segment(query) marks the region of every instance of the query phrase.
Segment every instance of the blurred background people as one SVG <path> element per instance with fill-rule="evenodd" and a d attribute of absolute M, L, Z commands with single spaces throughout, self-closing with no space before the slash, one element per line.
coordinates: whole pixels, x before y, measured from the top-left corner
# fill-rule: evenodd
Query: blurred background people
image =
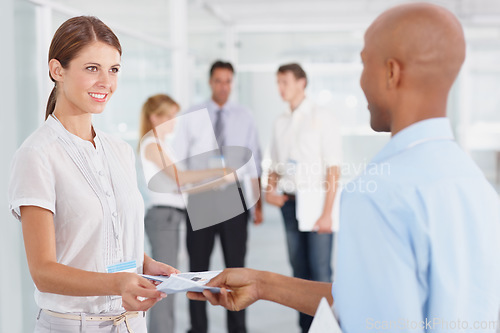
<path fill-rule="evenodd" d="M 180 187 L 193 183 L 204 182 L 208 179 L 224 176 L 224 168 L 216 168 L 201 170 L 188 170 L 178 169 L 174 162 L 175 158 L 172 149 L 172 141 L 177 121 L 175 117 L 180 109 L 179 104 L 166 94 L 158 94 L 148 98 L 143 106 L 140 117 L 140 131 L 141 139 L 139 148 L 143 171 L 149 191 L 147 191 L 148 205 L 145 220 L 145 229 L 151 245 L 152 257 L 156 260 L 163 262 L 167 260 L 177 265 L 178 259 L 180 226 L 186 215 L 185 200 Z M 175 332 L 175 315 L 174 310 L 175 294 L 168 297 L 165 301 L 160 303 L 158 309 L 150 312 L 149 329 L 153 332 Z"/>
<path fill-rule="evenodd" d="M 280 66 L 277 72 L 277 80 L 281 97 L 288 105 L 288 109 L 275 120 L 271 146 L 271 165 L 265 200 L 270 204 L 281 208 L 286 234 L 289 260 L 293 270 L 293 276 L 304 279 L 326 282 L 332 282 L 332 270 L 331 265 L 333 237 L 332 233 L 334 210 L 334 200 L 336 196 L 342 154 L 340 128 L 332 110 L 321 108 L 306 96 L 307 77 L 305 72 L 299 64 L 293 63 Z M 299 312 L 299 324 L 303 333 L 308 332 L 313 317 Z"/>
<path fill-rule="evenodd" d="M 180 226 L 185 217 L 185 204 L 181 193 L 170 191 L 163 193 L 148 190 L 148 205 L 145 217 L 145 230 L 150 242 L 153 259 L 163 262 L 168 262 L 176 268 L 178 261 L 179 239 Z M 140 152 L 143 169 L 146 179 L 150 179 L 164 168 L 158 145 L 170 139 L 174 126 L 174 122 L 166 123 L 174 118 L 181 108 L 170 96 L 163 94 L 158 94 L 148 98 L 142 108 L 140 119 Z M 151 332 L 158 332 L 173 333 L 175 329 L 175 320 L 174 305 L 175 295 L 170 295 L 158 304 L 156 309 L 149 312 L 149 323 L 148 327 Z"/>
<path fill-rule="evenodd" d="M 260 149 L 254 119 L 248 108 L 233 102 L 229 101 L 232 87 L 234 71 L 233 67 L 229 62 L 215 61 L 210 69 L 209 83 L 212 93 L 211 98 L 202 104 L 196 105 L 188 109 L 185 114 L 205 108 L 207 108 L 213 130 L 209 133 L 215 133 L 215 139 L 222 155 L 224 146 L 236 146 L 247 147 L 252 152 L 260 173 Z M 205 271 L 210 269 L 210 259 L 216 237 L 220 238 L 225 263 L 226 267 L 244 267 L 247 249 L 248 221 L 251 215 L 247 208 L 244 212 L 224 222 L 198 230 L 194 231 L 189 221 L 189 213 L 187 220 L 187 236 L 186 241 L 189 257 L 189 271 Z M 194 130 L 201 124 L 190 123 L 176 131 L 175 150 L 181 159 L 192 155 L 189 151 L 194 151 L 212 138 L 202 132 Z M 208 322 L 205 302 L 190 301 L 189 308 L 191 319 L 191 326 L 190 333 L 206 333 L 208 329 Z M 246 333 L 245 311 L 235 312 L 227 311 L 227 327 L 229 333 Z M 261 224 L 262 218 L 260 198 L 255 207 L 253 216 L 255 224 Z M 222 210 L 227 209 L 224 202 L 215 204 L 214 210 Z M 189 205 L 195 200 L 188 197 Z M 241 190 L 238 186 L 239 195 L 243 197 Z M 186 165 L 188 169 L 194 166 Z M 188 212 L 192 207 L 188 205 Z"/>

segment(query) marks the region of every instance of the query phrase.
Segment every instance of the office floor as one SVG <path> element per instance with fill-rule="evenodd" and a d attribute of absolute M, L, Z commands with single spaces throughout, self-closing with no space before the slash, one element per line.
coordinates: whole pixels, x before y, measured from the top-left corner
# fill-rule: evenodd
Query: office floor
<path fill-rule="evenodd" d="M 247 258 L 247 267 L 275 272 L 291 276 L 291 270 L 289 266 L 284 233 L 280 211 L 273 207 L 265 206 L 265 220 L 263 224 L 257 227 L 250 225 Z M 249 333 L 280 332 L 288 332 L 292 333 L 299 332 L 297 312 L 279 305 L 265 301 L 258 301 L 247 310 L 247 325 Z M 176 333 L 185 333 L 189 328 L 189 322 L 188 303 L 185 294 L 177 294 L 176 299 Z M 226 332 L 226 311 L 222 308 L 208 305 L 210 333 Z M 218 242 L 212 255 L 211 266 L 212 271 L 224 268 L 220 246 Z M 186 251 L 182 250 L 180 254 L 180 261 L 179 270 L 188 271 L 188 261 Z M 182 242 L 180 248 L 184 249 L 183 231 L 181 236 Z"/>

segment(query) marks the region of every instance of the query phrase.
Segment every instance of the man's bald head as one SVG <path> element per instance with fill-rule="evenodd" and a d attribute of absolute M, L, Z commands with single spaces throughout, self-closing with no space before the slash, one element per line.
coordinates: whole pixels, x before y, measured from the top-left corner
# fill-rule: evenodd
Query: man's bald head
<path fill-rule="evenodd" d="M 414 3 L 395 7 L 381 14 L 370 27 L 366 34 L 366 38 L 373 38 L 373 42 L 377 43 L 379 53 L 382 59 L 393 58 L 401 62 L 404 71 L 411 75 L 426 81 L 446 80 L 451 85 L 455 79 L 465 58 L 465 43 L 463 31 L 460 23 L 452 13 L 441 7 L 432 4 Z"/>
<path fill-rule="evenodd" d="M 398 6 L 388 10 L 379 16 L 368 29 L 365 35 L 365 47 L 362 53 L 365 68 L 361 81 L 362 87 L 367 97 L 372 115 L 372 127 L 379 131 L 392 131 L 394 135 L 393 123 L 399 121 L 401 116 L 407 117 L 401 123 L 413 122 L 433 116 L 431 111 L 435 109 L 434 116 L 445 115 L 447 95 L 465 59 L 465 43 L 463 31 L 460 23 L 454 15 L 446 9 L 432 4 L 415 3 Z M 427 97 L 433 105 L 425 105 L 424 99 L 419 97 Z M 420 104 L 420 111 L 415 108 L 415 103 Z M 413 107 L 415 111 L 408 111 Z M 406 113 L 401 114 L 403 108 Z M 428 114 L 416 114 L 422 112 Z"/>

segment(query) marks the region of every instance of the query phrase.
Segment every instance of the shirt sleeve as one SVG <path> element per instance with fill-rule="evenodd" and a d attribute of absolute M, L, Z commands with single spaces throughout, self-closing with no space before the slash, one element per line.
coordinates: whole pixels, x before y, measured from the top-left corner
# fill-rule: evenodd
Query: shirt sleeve
<path fill-rule="evenodd" d="M 410 332 L 424 332 L 425 324 L 423 311 L 426 299 L 426 287 L 419 277 L 417 263 L 413 250 L 415 246 L 408 225 L 415 224 L 415 219 L 404 200 L 398 198 L 398 194 L 391 191 L 367 193 L 366 183 L 366 179 L 357 179 L 362 181 L 347 183 L 342 195 L 340 211 L 341 221 L 338 237 L 336 274 L 332 290 L 335 309 L 343 332 L 352 333 L 369 331 Z M 353 186 L 359 186 L 355 190 Z"/>
<path fill-rule="evenodd" d="M 321 111 L 321 124 L 322 128 L 321 137 L 321 156 L 323 161 L 327 167 L 334 166 L 339 166 L 342 161 L 342 144 L 341 127 L 338 120 L 333 116 L 333 112 L 331 110 Z"/>
<path fill-rule="evenodd" d="M 274 123 L 271 138 L 270 147 L 269 145 L 270 160 L 269 173 L 276 172 L 274 173 L 279 173 L 278 167 L 279 161 L 277 142 L 276 137 L 277 125 L 278 119 L 276 119 Z"/>
<path fill-rule="evenodd" d="M 255 122 L 252 118 L 252 121 L 250 127 L 248 143 L 251 150 L 253 154 L 254 160 L 256 164 L 259 177 L 261 176 L 262 172 L 262 167 L 261 162 L 262 162 L 260 146 L 258 136 L 257 130 L 255 124 Z"/>
<path fill-rule="evenodd" d="M 15 155 L 11 167 L 11 174 L 9 188 L 9 208 L 14 217 L 20 220 L 21 216 L 20 211 L 20 206 L 37 206 L 49 210 L 55 214 L 55 204 L 56 200 L 54 176 L 49 163 L 45 156 L 40 152 L 33 148 L 25 147 L 18 150 Z"/>

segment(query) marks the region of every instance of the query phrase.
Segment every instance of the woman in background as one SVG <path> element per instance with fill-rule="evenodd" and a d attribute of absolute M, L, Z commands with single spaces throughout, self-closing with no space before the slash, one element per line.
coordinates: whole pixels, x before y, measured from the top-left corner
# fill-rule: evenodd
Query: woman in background
<path fill-rule="evenodd" d="M 40 309 L 34 332 L 109 332 L 113 331 L 146 332 L 145 311 L 166 295 L 156 290 L 153 284 L 137 274 L 168 275 L 179 271 L 169 266 L 154 260 L 144 254 L 144 204 L 137 186 L 133 150 L 129 145 L 119 139 L 95 129 L 92 124 L 92 114 L 101 114 L 116 88 L 121 58 L 121 46 L 117 37 L 105 24 L 95 17 L 82 16 L 69 19 L 60 26 L 53 37 L 49 52 L 49 76 L 55 84 L 47 105 L 46 122 L 26 140 L 15 154 L 9 188 L 9 205 L 14 216 L 22 222 L 23 236 L 30 273 L 36 286 L 35 300 Z"/>
<path fill-rule="evenodd" d="M 197 170 L 183 170 L 177 168 L 174 159 L 175 148 L 172 144 L 177 115 L 180 109 L 179 105 L 170 97 L 164 94 L 158 94 L 148 98 L 143 106 L 140 118 L 140 143 L 139 148 L 144 173 L 148 186 L 149 203 L 145 220 L 145 228 L 151 244 L 153 258 L 161 262 L 167 262 L 176 267 L 178 260 L 179 238 L 180 223 L 186 218 L 185 203 L 181 190 L 185 194 L 206 190 L 231 181 L 231 176 L 226 177 L 232 170 L 225 168 L 220 168 Z M 174 305 L 174 295 L 171 295 L 151 310 L 149 328 L 151 332 L 158 332 L 173 333 L 175 328 Z M 185 188 L 185 186 L 200 183 L 204 185 Z"/>
<path fill-rule="evenodd" d="M 145 228 L 151 244 L 153 258 L 161 262 L 167 262 L 177 268 L 179 242 L 179 230 L 181 223 L 185 218 L 185 207 L 184 200 L 181 194 L 177 192 L 163 193 L 148 191 L 149 201 L 145 221 Z M 143 170 L 148 180 L 164 168 L 161 152 L 165 150 L 165 144 L 171 135 L 175 119 L 172 120 L 179 111 L 180 107 L 175 101 L 165 94 L 158 94 L 147 99 L 143 106 L 140 119 L 140 135 L 142 139 L 140 145 L 140 151 Z M 174 303 L 174 294 L 170 296 L 158 304 L 149 312 L 150 319 L 149 330 L 153 332 L 173 333 L 175 328 Z"/>

